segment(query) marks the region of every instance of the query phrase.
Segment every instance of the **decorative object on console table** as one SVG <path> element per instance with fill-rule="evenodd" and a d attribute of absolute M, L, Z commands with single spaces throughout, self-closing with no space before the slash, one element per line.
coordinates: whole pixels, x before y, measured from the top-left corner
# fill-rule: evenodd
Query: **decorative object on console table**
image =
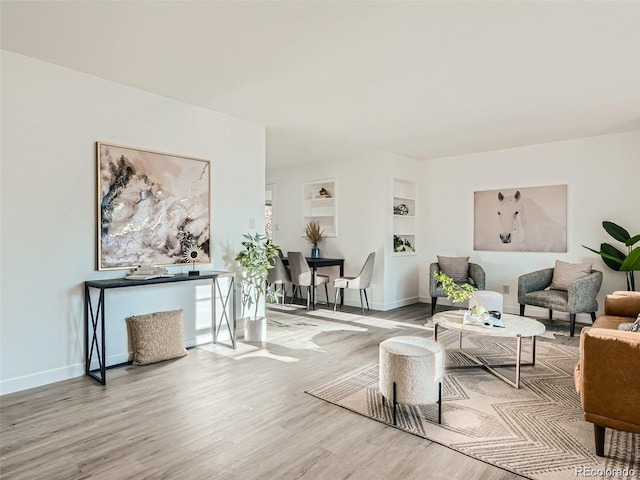
<path fill-rule="evenodd" d="M 201 260 L 204 255 L 204 251 L 197 245 L 193 245 L 187 249 L 184 254 L 184 258 L 185 262 L 188 262 L 192 264 L 192 270 L 188 272 L 188 276 L 197 276 L 201 273 L 197 270 L 195 270 L 195 265 Z"/>
<path fill-rule="evenodd" d="M 125 279 L 130 280 L 147 280 L 157 278 L 169 278 L 174 276 L 173 274 L 169 274 L 167 269 L 163 267 L 157 267 L 141 266 L 131 271 L 125 277 Z"/>
<path fill-rule="evenodd" d="M 235 259 L 242 268 L 242 316 L 244 320 L 244 340 L 250 342 L 264 342 L 266 338 L 266 316 L 258 317 L 258 310 L 261 299 L 263 295 L 271 301 L 276 302 L 279 294 L 267 288 L 266 283 L 268 271 L 272 266 L 271 259 L 279 255 L 279 246 L 272 243 L 266 236 L 256 233 L 255 235 L 247 234 L 242 236 L 247 240 L 242 243 L 244 249 L 239 252 Z M 253 308 L 253 315 L 244 313 Z"/>
<path fill-rule="evenodd" d="M 610 268 L 616 271 L 622 271 L 626 273 L 627 287 L 628 291 L 635 291 L 635 282 L 634 271 L 640 270 L 640 248 L 631 248 L 640 241 L 640 234 L 632 237 L 627 230 L 612 222 L 603 220 L 602 225 L 605 230 L 611 237 L 626 245 L 629 253 L 625 254 L 613 246 L 607 243 L 600 244 L 600 251 L 581 245 L 585 248 L 601 256 L 605 264 Z"/>
<path fill-rule="evenodd" d="M 180 264 L 187 249 L 194 245 L 200 247 L 203 253 L 200 263 L 209 263 L 210 223 L 210 162 L 206 160 L 157 152 L 149 150 L 97 142 L 97 152 L 98 192 L 97 197 L 98 216 L 97 229 L 99 270 L 132 268 L 141 265 L 155 265 L 164 266 Z"/>
<path fill-rule="evenodd" d="M 305 234 L 309 242 L 313 245 L 311 253 L 311 258 L 320 258 L 320 251 L 317 244 L 325 239 L 324 232 L 321 228 L 319 222 L 315 221 L 310 221 L 305 228 Z"/>

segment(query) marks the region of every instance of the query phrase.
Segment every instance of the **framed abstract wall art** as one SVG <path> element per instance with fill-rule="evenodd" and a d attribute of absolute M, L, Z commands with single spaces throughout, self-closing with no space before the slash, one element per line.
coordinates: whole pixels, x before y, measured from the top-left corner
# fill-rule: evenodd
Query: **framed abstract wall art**
<path fill-rule="evenodd" d="M 210 162 L 206 160 L 107 143 L 97 142 L 97 161 L 98 183 L 97 188 L 98 270 L 121 269 L 142 266 L 169 266 L 189 262 L 189 254 L 194 251 L 199 252 L 199 263 L 210 263 Z"/>
<path fill-rule="evenodd" d="M 567 184 L 535 187 L 515 188 L 474 192 L 474 250 L 545 252 L 567 252 Z"/>

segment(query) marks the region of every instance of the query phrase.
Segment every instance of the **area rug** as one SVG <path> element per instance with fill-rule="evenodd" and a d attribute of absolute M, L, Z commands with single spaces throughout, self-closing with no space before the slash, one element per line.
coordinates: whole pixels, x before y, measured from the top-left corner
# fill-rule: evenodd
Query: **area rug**
<path fill-rule="evenodd" d="M 630 479 L 640 477 L 640 435 L 607 429 L 604 458 L 595 455 L 592 424 L 583 419 L 579 397 L 574 388 L 573 369 L 578 359 L 578 348 L 546 341 L 537 341 L 535 366 L 522 366 L 520 389 L 515 389 L 481 368 L 451 368 L 470 364 L 457 350 L 457 334 L 445 331 L 439 340 L 446 344 L 445 377 L 443 384 L 442 425 L 437 423 L 437 404 L 425 406 L 398 406 L 397 428 L 440 444 L 474 458 L 527 478 L 557 480 L 587 476 L 602 478 Z M 307 390 L 308 394 L 385 424 L 392 425 L 392 410 L 388 401 L 384 408 L 378 386 L 378 363 L 374 363 L 345 374 L 318 387 Z M 465 350 L 480 356 L 488 363 L 512 363 L 515 356 L 515 342 L 509 340 L 496 342 L 495 337 L 465 337 Z M 523 362 L 531 359 L 531 347 L 529 343 L 523 350 Z"/>

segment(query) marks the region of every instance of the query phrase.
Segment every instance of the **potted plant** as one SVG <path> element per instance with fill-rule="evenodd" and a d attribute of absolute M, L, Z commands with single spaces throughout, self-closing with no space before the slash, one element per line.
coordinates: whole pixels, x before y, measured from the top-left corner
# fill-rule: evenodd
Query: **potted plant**
<path fill-rule="evenodd" d="M 269 268 L 272 268 L 271 259 L 278 255 L 279 246 L 272 243 L 266 236 L 257 233 L 253 235 L 249 234 L 242 235 L 246 240 L 242 242 L 244 248 L 237 255 L 235 259 L 242 269 L 241 289 L 242 313 L 244 320 L 244 334 L 245 341 L 255 341 L 260 342 L 266 340 L 266 316 L 258 317 L 258 309 L 263 295 L 272 301 L 276 301 L 279 294 L 267 289 L 266 280 Z"/>
<path fill-rule="evenodd" d="M 451 277 L 440 271 L 436 271 L 433 275 L 436 280 L 441 284 L 446 295 L 454 303 L 460 303 L 472 299 L 475 301 L 474 292 L 477 288 L 468 283 L 457 284 Z M 468 322 L 471 314 L 476 316 L 483 315 L 487 311 L 485 307 L 478 305 L 476 300 L 476 305 L 471 309 L 471 301 L 468 310 L 465 314 L 464 322 Z"/>
<path fill-rule="evenodd" d="M 627 230 L 612 222 L 608 221 L 603 221 L 602 226 L 609 235 L 616 240 L 623 243 L 628 249 L 627 255 L 615 247 L 607 243 L 602 243 L 599 251 L 583 245 L 583 247 L 601 256 L 605 264 L 613 270 L 626 272 L 627 290 L 631 291 L 635 291 L 635 284 L 634 271 L 640 270 L 640 248 L 633 248 L 633 245 L 640 241 L 640 234 L 632 237 Z"/>
<path fill-rule="evenodd" d="M 318 243 L 325 239 L 324 230 L 322 230 L 318 221 L 311 221 L 306 225 L 305 230 L 305 234 L 309 242 L 313 245 L 311 253 L 311 258 L 320 258 L 320 251 L 318 247 Z"/>
<path fill-rule="evenodd" d="M 441 284 L 446 295 L 454 303 L 459 303 L 467 300 L 473 297 L 473 293 L 476 289 L 475 287 L 468 283 L 459 284 L 455 283 L 453 279 L 440 271 L 436 271 L 433 275 L 437 282 Z"/>

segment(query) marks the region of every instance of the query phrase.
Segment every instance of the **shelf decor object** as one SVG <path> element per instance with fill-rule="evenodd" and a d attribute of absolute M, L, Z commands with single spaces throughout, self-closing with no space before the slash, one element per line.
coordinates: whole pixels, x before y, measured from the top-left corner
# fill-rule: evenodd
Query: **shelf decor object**
<path fill-rule="evenodd" d="M 313 221 L 317 222 L 324 232 L 324 237 L 337 237 L 337 179 L 325 179 L 305 183 L 302 185 L 303 219 L 303 224 L 306 225 Z"/>
<path fill-rule="evenodd" d="M 98 180 L 97 203 L 97 270 L 124 269 L 142 265 L 169 266 L 183 263 L 185 253 L 195 245 L 203 252 L 198 263 L 210 263 L 210 162 L 206 160 L 107 143 L 97 142 L 97 164 Z"/>
<path fill-rule="evenodd" d="M 396 256 L 409 255 L 415 255 L 416 229 L 416 186 L 415 182 L 395 178 L 393 181 L 393 214 L 392 223 L 393 245 L 392 255 Z"/>

